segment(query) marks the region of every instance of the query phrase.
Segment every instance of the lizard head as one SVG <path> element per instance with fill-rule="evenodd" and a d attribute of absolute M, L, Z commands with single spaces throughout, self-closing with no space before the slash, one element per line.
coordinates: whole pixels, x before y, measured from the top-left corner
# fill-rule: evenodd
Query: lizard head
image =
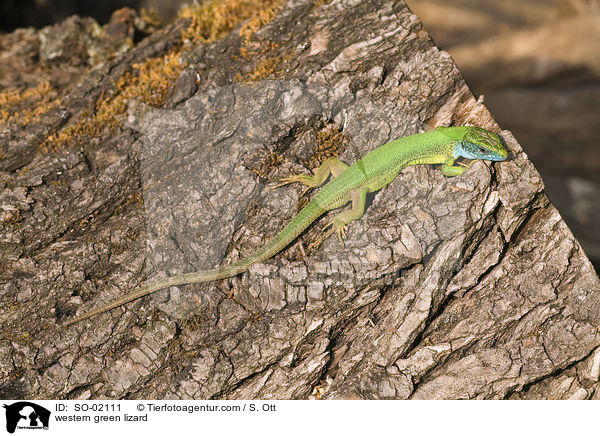
<path fill-rule="evenodd" d="M 455 146 L 454 153 L 455 157 L 463 157 L 469 159 L 481 159 L 493 161 L 502 161 L 506 160 L 508 153 L 497 134 L 478 127 L 469 127 L 463 137 L 459 140 Z"/>

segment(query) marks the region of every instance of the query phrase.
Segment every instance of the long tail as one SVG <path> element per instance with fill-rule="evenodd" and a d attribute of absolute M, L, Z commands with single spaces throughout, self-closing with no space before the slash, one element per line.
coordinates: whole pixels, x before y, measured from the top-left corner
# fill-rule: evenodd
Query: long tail
<path fill-rule="evenodd" d="M 220 266 L 210 270 L 205 270 L 169 277 L 155 282 L 146 284 L 134 291 L 105 305 L 70 319 L 61 324 L 65 327 L 95 316 L 157 291 L 172 286 L 205 282 L 234 276 L 245 271 L 253 264 L 263 262 L 276 254 L 292 242 L 297 237 L 314 221 L 325 212 L 313 198 L 297 215 L 291 222 L 268 243 L 250 256 L 230 265 Z"/>

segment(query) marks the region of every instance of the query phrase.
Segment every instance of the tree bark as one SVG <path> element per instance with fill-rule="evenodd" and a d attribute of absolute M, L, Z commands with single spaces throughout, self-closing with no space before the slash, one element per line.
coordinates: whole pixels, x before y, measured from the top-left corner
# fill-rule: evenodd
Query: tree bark
<path fill-rule="evenodd" d="M 3 86 L 31 90 L 42 78 L 50 84 L 37 93 L 13 92 L 1 130 L 0 217 L 0 398 L 300 399 L 533 398 L 597 398 L 600 363 L 600 282 L 579 245 L 546 196 L 541 178 L 509 131 L 501 131 L 483 104 L 474 98 L 448 53 L 438 50 L 404 2 L 343 0 L 334 2 L 293 1 L 273 8 L 270 22 L 258 22 L 253 16 L 224 36 L 202 43 L 189 30 L 194 21 L 184 17 L 130 45 L 136 18 L 121 11 L 98 35 L 91 20 L 74 17 L 41 31 L 20 30 L 0 38 L 7 62 L 0 68 L 33 72 L 5 76 Z M 331 237 L 315 248 L 325 216 L 282 253 L 236 277 L 203 284 L 172 287 L 66 329 L 60 322 L 132 291 L 144 281 L 226 264 L 254 252 L 293 218 L 306 199 L 299 186 L 268 189 L 278 178 L 315 169 L 318 161 L 334 153 L 350 165 L 372 149 L 395 138 L 422 131 L 426 125 L 475 125 L 499 132 L 512 154 L 506 163 L 476 163 L 460 177 L 446 178 L 432 166 L 411 167 L 370 199 L 365 216 L 349 226 L 345 244 Z"/>

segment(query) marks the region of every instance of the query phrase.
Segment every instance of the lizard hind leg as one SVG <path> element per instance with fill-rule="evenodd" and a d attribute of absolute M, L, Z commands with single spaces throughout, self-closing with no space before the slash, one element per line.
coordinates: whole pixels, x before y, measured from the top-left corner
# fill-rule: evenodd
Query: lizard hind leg
<path fill-rule="evenodd" d="M 335 178 L 348 168 L 348 165 L 334 157 L 326 159 L 314 172 L 313 175 L 298 174 L 283 178 L 282 178 L 279 183 L 273 187 L 280 187 L 289 184 L 298 182 L 303 184 L 308 188 L 302 193 L 304 194 L 308 189 L 320 186 L 329 178 L 330 174 Z"/>
<path fill-rule="evenodd" d="M 369 191 L 368 187 L 358 187 L 350 192 L 350 198 L 352 203 L 352 207 L 335 215 L 331 221 L 322 228 L 327 238 L 333 232 L 337 233 L 339 239 L 343 244 L 343 240 L 346 236 L 346 226 L 353 221 L 360 219 L 364 214 L 366 202 L 366 196 Z M 325 232 L 328 227 L 332 227 L 329 231 Z"/>

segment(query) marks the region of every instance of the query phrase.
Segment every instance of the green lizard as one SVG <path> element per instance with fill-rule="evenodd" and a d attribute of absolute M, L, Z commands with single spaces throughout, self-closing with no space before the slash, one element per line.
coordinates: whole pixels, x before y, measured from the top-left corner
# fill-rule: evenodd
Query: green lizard
<path fill-rule="evenodd" d="M 381 146 L 370 152 L 350 167 L 336 158 L 327 159 L 312 175 L 296 175 L 282 179 L 279 186 L 300 181 L 309 188 L 321 186 L 332 175 L 333 179 L 271 240 L 253 254 L 230 265 L 170 277 L 148 284 L 102 307 L 72 318 L 62 325 L 67 326 L 102 313 L 159 290 L 171 286 L 211 281 L 234 276 L 245 271 L 253 264 L 262 262 L 274 256 L 298 237 L 310 224 L 327 211 L 339 208 L 351 201 L 351 208 L 337 214 L 323 229 L 323 239 L 336 232 L 341 241 L 346 234 L 346 226 L 351 222 L 359 219 L 364 213 L 367 193 L 377 191 L 391 182 L 406 166 L 424 164 L 442 164 L 441 173 L 450 177 L 462 174 L 467 167 L 454 165 L 457 158 L 503 161 L 509 156 L 498 135 L 478 127 L 461 126 L 457 127 L 440 127 L 434 130 L 397 139 Z"/>

